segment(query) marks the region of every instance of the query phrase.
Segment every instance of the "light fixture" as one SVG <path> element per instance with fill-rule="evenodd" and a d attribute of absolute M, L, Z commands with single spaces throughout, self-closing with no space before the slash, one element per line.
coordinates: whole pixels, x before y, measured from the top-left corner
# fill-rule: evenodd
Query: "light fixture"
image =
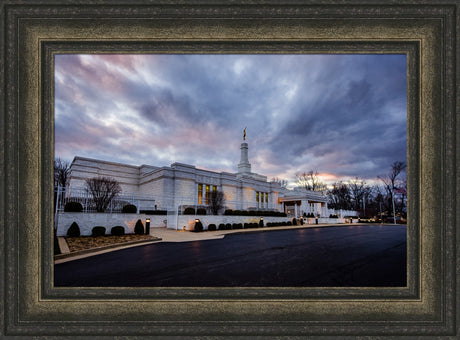
<path fill-rule="evenodd" d="M 150 234 L 150 218 L 146 218 L 146 230 L 145 234 L 148 235 Z"/>

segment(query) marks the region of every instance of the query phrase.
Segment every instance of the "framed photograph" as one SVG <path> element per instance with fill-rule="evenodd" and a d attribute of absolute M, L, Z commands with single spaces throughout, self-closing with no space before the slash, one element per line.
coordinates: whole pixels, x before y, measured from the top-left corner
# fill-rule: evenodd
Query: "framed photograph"
<path fill-rule="evenodd" d="M 7 2 L 2 2 L 2 27 L 5 39 L 1 46 L 5 58 L 3 65 L 2 125 L 0 134 L 4 147 L 0 160 L 6 173 L 1 183 L 3 236 L 0 241 L 3 256 L 1 289 L 2 295 L 2 336 L 33 336 L 37 338 L 112 336 L 146 338 L 154 336 L 267 337 L 384 336 L 453 338 L 458 335 L 456 281 L 458 274 L 456 243 L 458 236 L 457 194 L 458 190 L 458 151 L 456 147 L 456 74 L 458 34 L 456 23 L 459 6 L 454 0 L 441 4 L 332 4 L 293 2 L 285 4 L 261 2 L 209 3 L 197 0 L 188 3 L 103 1 L 99 3 L 63 1 L 58 5 L 53 2 Z M 55 138 L 56 59 L 66 55 L 121 55 L 133 55 L 263 55 L 405 55 L 407 75 L 407 284 L 402 287 L 60 287 L 54 285 L 53 232 L 53 169 Z"/>

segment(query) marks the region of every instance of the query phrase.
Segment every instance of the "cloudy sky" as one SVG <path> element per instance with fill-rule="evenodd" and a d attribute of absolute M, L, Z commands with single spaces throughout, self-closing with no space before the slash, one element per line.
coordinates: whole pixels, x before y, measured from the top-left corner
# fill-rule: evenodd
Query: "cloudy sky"
<path fill-rule="evenodd" d="M 370 181 L 379 175 L 386 174 L 394 161 L 406 161 L 406 134 L 407 110 L 406 85 L 406 55 L 55 55 L 55 156 L 71 162 L 75 156 L 80 156 L 136 165 L 168 166 L 174 162 L 191 164 L 199 168 L 218 171 L 237 172 L 244 127 L 247 127 L 247 141 L 249 145 L 249 158 L 253 172 L 294 182 L 296 173 L 315 170 L 326 183 L 357 177 Z"/>

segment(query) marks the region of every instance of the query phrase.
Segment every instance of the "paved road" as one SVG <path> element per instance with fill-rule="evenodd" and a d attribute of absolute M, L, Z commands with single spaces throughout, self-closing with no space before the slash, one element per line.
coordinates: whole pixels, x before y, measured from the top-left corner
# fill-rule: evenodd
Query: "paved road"
<path fill-rule="evenodd" d="M 407 257 L 406 236 L 406 226 L 378 225 L 361 225 L 336 227 L 273 231 L 268 232 L 226 235 L 224 239 L 173 243 L 165 242 L 131 248 L 55 265 L 55 286 L 98 287 L 110 286 L 115 287 L 127 286 L 136 287 L 180 287 L 283 286 L 287 287 L 364 286 L 387 287 L 406 286 L 406 261 Z"/>

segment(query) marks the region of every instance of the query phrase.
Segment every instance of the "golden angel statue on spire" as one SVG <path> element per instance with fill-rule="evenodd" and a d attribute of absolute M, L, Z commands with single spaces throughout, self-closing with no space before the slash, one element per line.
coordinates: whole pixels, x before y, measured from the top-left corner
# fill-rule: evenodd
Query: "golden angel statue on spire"
<path fill-rule="evenodd" d="M 246 134 L 246 128 L 247 128 L 246 126 L 243 132 L 243 140 L 245 140 Z"/>

